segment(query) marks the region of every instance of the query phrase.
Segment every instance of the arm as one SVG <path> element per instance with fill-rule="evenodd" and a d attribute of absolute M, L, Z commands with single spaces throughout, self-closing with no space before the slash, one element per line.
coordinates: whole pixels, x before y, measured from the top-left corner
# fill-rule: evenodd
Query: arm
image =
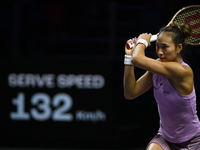
<path fill-rule="evenodd" d="M 153 74 L 157 74 L 167 78 L 171 79 L 175 81 L 179 81 L 183 79 L 186 76 L 190 74 L 191 74 L 191 69 L 190 69 L 187 67 L 181 65 L 180 63 L 176 62 L 163 62 L 157 61 L 153 59 L 149 58 L 145 56 L 145 46 L 142 44 L 138 44 L 135 48 L 132 54 L 133 58 L 132 61 L 133 65 L 142 69 L 152 72 Z M 138 38 L 142 38 L 148 41 L 149 45 L 150 45 L 150 40 L 151 34 L 143 34 Z"/>
<path fill-rule="evenodd" d="M 135 98 L 147 91 L 153 84 L 152 79 L 152 74 L 148 71 L 136 81 L 134 71 L 134 66 L 126 66 L 125 64 L 124 79 L 124 94 L 125 98 L 130 100 Z"/>
<path fill-rule="evenodd" d="M 153 73 L 153 74 L 157 74 L 170 79 L 178 81 L 182 80 L 184 77 L 190 74 L 190 71 L 184 66 L 183 66 L 177 62 L 163 62 L 157 61 L 153 59 L 147 57 L 143 55 L 142 56 L 138 55 L 134 56 L 133 57 L 132 63 L 136 66 L 142 69 L 147 70 Z"/>
<path fill-rule="evenodd" d="M 152 73 L 153 74 L 157 74 L 167 78 L 174 88 L 180 93 L 184 95 L 190 94 L 193 88 L 193 74 L 192 69 L 187 66 L 179 64 L 181 63 L 175 62 L 163 62 L 157 61 L 153 59 L 149 58 L 145 56 L 145 46 L 142 44 L 138 44 L 135 48 L 132 54 L 133 57 L 132 61 L 133 65 L 140 68 L 148 71 Z M 143 34 L 138 37 L 141 38 L 142 38 L 148 41 L 149 45 L 150 45 L 149 41 L 151 36 L 151 34 Z"/>
<path fill-rule="evenodd" d="M 153 85 L 152 80 L 152 74 L 148 71 L 141 77 L 136 81 L 134 71 L 134 66 L 132 65 L 125 65 L 124 72 L 124 95 L 126 99 L 133 99 L 137 97 L 146 91 Z M 130 50 L 128 50 L 125 46 L 125 51 L 126 55 L 132 55 L 133 51 L 133 50 L 135 47 L 135 46 Z"/>

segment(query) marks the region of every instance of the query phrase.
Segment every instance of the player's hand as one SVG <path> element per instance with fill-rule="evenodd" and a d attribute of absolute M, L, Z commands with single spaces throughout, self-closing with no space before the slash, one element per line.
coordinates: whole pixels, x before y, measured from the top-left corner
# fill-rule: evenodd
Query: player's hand
<path fill-rule="evenodd" d="M 137 40 L 136 36 L 135 38 L 131 39 L 128 40 L 127 43 L 134 43 L 135 45 L 130 49 L 127 48 L 125 44 L 125 54 L 128 55 L 132 55 L 133 51 L 136 46 Z"/>
<path fill-rule="evenodd" d="M 149 33 L 142 33 L 144 34 L 139 34 L 141 35 L 137 38 L 139 39 L 143 39 L 147 41 L 148 42 L 148 46 L 150 46 L 151 45 L 150 40 L 150 39 L 152 35 L 151 33 L 147 34 Z"/>

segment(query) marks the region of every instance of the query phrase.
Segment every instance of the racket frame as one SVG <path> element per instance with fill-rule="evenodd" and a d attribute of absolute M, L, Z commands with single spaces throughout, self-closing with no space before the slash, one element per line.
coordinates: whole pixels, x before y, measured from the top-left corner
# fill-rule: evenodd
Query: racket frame
<path fill-rule="evenodd" d="M 177 11 L 170 21 L 166 26 L 166 27 L 171 25 L 176 17 L 183 11 L 186 9 L 193 7 L 200 7 L 200 5 L 192 5 L 184 7 Z M 157 40 L 158 33 L 154 35 L 151 36 L 154 37 L 150 39 L 150 42 L 153 42 Z M 131 49 L 134 45 L 136 43 L 126 43 L 126 47 L 129 49 Z M 200 45 L 200 41 L 199 43 L 191 43 L 185 42 L 186 45 Z"/>
<path fill-rule="evenodd" d="M 189 5 L 191 6 L 187 6 L 182 8 L 177 12 L 176 13 L 172 18 L 168 24 L 167 26 L 171 25 L 177 16 L 183 11 L 189 8 L 194 7 L 200 7 L 200 5 Z M 199 43 L 191 43 L 185 42 L 186 45 L 197 45 L 195 46 L 200 45 L 200 41 Z M 200 19 L 200 18 L 199 17 L 199 19 Z"/>

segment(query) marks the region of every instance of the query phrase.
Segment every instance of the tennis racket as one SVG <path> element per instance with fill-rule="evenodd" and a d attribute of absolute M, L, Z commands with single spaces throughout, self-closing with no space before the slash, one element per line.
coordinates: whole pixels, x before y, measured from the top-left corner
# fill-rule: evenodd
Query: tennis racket
<path fill-rule="evenodd" d="M 173 22 L 180 23 L 178 24 L 184 23 L 184 22 L 189 24 L 192 30 L 192 33 L 190 37 L 185 40 L 185 44 L 190 45 L 200 45 L 200 5 L 190 5 L 192 6 L 188 6 L 181 9 L 173 16 L 171 20 L 168 24 L 167 26 L 171 25 Z M 134 45 L 134 43 L 126 43 L 126 47 L 129 49 L 131 49 Z M 152 35 L 150 42 L 156 41 L 157 39 L 157 33 L 156 35 Z"/>

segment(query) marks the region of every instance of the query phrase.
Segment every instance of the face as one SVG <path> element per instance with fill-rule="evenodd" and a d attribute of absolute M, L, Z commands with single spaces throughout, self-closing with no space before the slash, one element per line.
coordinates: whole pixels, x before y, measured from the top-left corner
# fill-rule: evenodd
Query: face
<path fill-rule="evenodd" d="M 157 54 L 161 61 L 161 62 L 165 62 L 178 61 L 178 59 L 180 56 L 178 55 L 178 51 L 179 53 L 181 49 L 178 47 L 180 46 L 176 47 L 172 40 L 171 35 L 170 37 L 167 33 L 163 32 L 161 33 L 160 33 L 156 42 L 156 50 Z"/>

